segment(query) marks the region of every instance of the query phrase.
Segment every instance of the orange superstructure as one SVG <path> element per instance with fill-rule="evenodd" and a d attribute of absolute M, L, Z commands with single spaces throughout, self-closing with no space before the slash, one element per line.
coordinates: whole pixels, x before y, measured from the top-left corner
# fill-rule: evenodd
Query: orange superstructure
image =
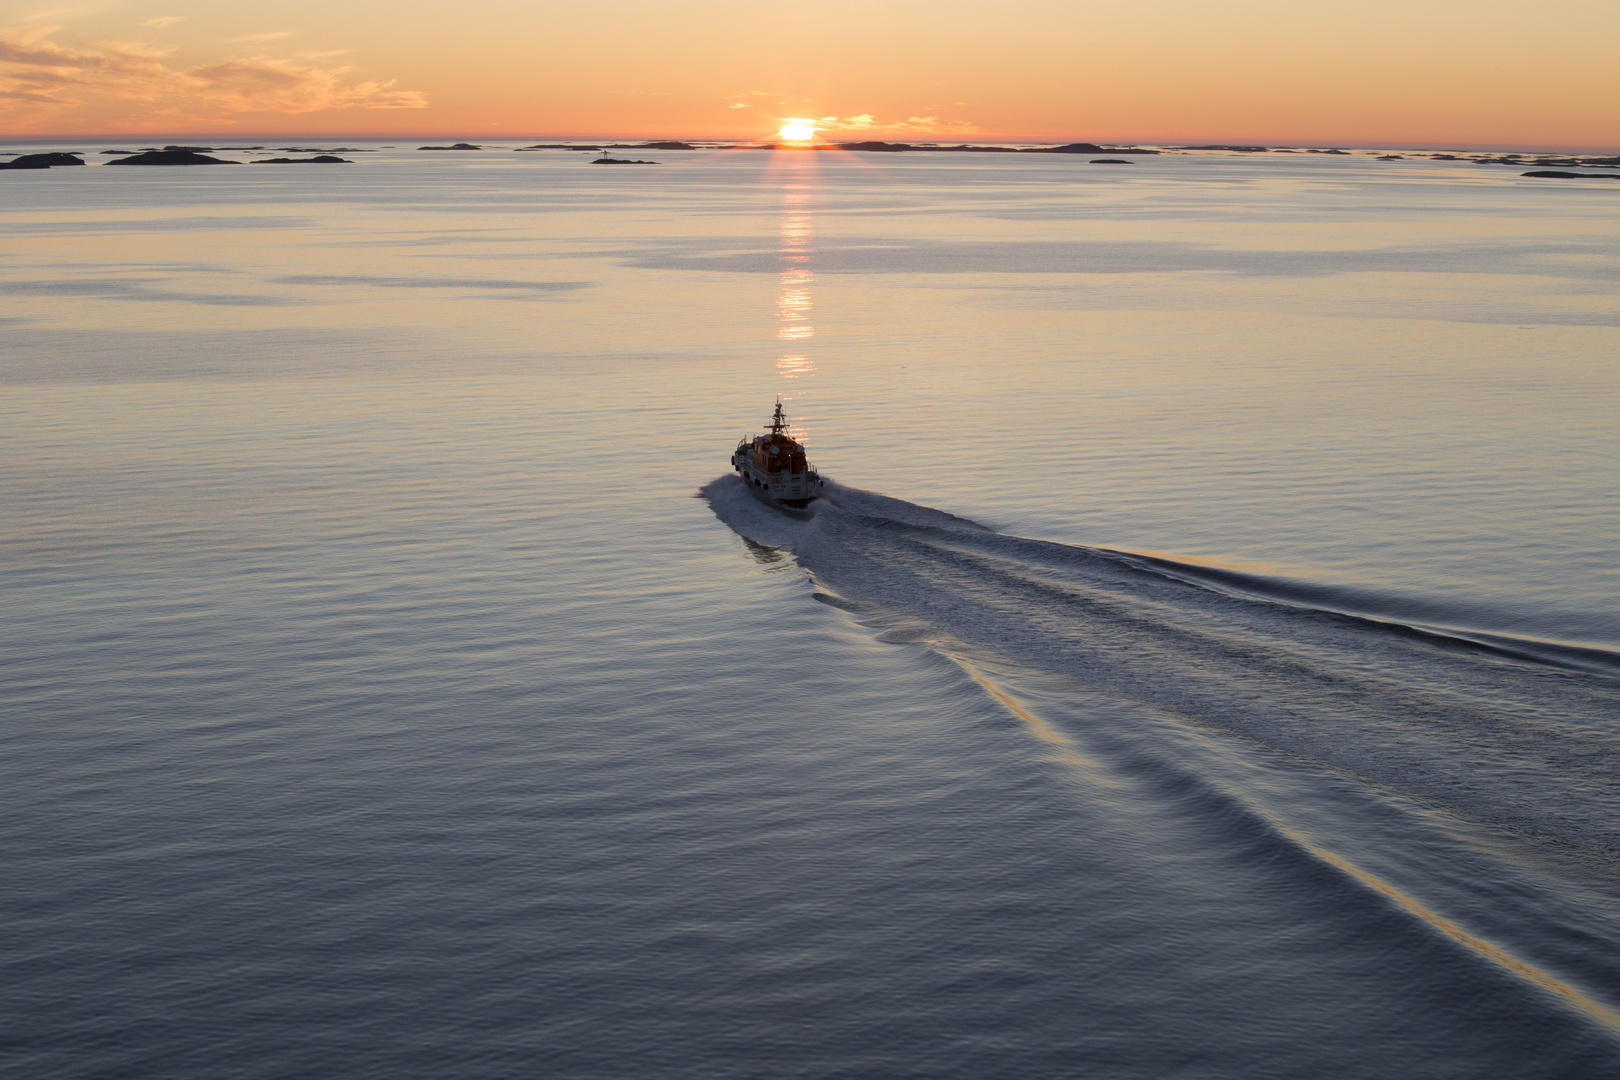
<path fill-rule="evenodd" d="M 762 499 L 801 508 L 822 493 L 824 483 L 808 461 L 804 447 L 787 433 L 788 425 L 778 398 L 772 421 L 767 427 L 769 434 L 743 438 L 733 455 L 734 470 Z"/>

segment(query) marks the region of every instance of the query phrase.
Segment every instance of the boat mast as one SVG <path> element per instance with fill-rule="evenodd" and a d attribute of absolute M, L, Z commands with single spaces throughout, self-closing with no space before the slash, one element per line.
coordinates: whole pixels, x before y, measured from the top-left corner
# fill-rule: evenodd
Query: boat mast
<path fill-rule="evenodd" d="M 779 434 L 789 426 L 783 415 L 781 401 L 779 397 L 776 402 L 773 420 L 769 428 L 772 434 Z"/>

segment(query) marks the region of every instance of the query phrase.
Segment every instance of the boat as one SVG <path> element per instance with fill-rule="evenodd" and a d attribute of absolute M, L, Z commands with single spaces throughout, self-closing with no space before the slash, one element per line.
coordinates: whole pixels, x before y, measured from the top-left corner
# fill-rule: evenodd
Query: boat
<path fill-rule="evenodd" d="M 767 502 L 794 508 L 804 508 L 822 493 L 825 482 L 807 459 L 803 445 L 787 434 L 788 424 L 778 397 L 771 423 L 765 426 L 769 434 L 742 437 L 732 456 L 734 471 L 756 496 Z"/>

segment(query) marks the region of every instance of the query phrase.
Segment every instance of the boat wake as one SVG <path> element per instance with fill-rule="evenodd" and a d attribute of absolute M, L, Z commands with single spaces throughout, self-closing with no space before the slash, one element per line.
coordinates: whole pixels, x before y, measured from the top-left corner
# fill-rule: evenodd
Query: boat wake
<path fill-rule="evenodd" d="M 975 655 L 1071 680 L 1087 689 L 1318 763 L 1336 773 L 1456 816 L 1606 864 L 1608 877 L 1620 859 L 1620 695 L 1620 655 L 1595 649 L 1394 621 L 1338 609 L 1333 590 L 1142 555 L 1019 538 L 931 509 L 828 482 L 826 494 L 804 514 L 790 518 L 757 501 L 731 476 L 707 484 L 701 493 L 722 521 L 753 544 L 788 551 L 811 576 L 821 600 L 847 610 L 887 641 L 927 641 L 954 657 Z"/>

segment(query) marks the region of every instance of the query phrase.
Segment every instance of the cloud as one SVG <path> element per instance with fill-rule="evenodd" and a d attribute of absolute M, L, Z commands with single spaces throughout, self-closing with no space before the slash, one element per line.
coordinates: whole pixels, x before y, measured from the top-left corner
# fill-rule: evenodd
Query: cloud
<path fill-rule="evenodd" d="M 752 105 L 748 103 L 731 103 L 728 107 L 731 109 L 740 109 L 752 107 Z"/>
<path fill-rule="evenodd" d="M 964 135 L 977 133 L 977 127 L 969 122 L 942 119 L 936 116 L 914 116 L 902 121 L 882 121 L 870 112 L 847 117 L 826 116 L 821 118 L 783 117 L 781 122 L 806 124 L 823 131 L 868 132 L 920 135 Z"/>
<path fill-rule="evenodd" d="M 17 90 L 0 90 L 0 101 L 19 101 L 42 104 L 62 104 L 61 100 L 53 97 L 47 93 L 37 91 Z"/>
<path fill-rule="evenodd" d="M 865 113 L 840 119 L 830 117 L 818 122 L 819 126 L 831 127 L 849 131 L 879 131 L 893 133 L 944 135 L 964 135 L 978 133 L 977 126 L 968 121 L 944 120 L 937 116 L 912 116 L 903 121 L 880 121 L 873 114 Z"/>
<path fill-rule="evenodd" d="M 279 31 L 245 35 L 226 39 L 226 43 L 231 44 L 254 43 L 264 43 L 272 41 L 281 40 L 294 36 L 297 31 Z"/>
<path fill-rule="evenodd" d="M 169 66 L 163 61 L 171 51 L 136 42 L 106 42 L 82 52 L 64 48 L 48 40 L 55 27 L 0 32 L 0 109 L 7 103 L 72 107 L 94 97 L 162 103 L 171 110 L 226 112 L 268 112 L 298 114 L 337 109 L 414 109 L 428 106 L 421 92 L 394 89 L 394 81 L 347 81 L 352 67 L 324 67 L 303 61 L 264 55 L 237 57 L 183 69 Z"/>
<path fill-rule="evenodd" d="M 162 28 L 183 20 L 183 17 L 177 16 L 160 16 L 142 22 L 137 24 L 138 25 L 156 28 Z"/>

